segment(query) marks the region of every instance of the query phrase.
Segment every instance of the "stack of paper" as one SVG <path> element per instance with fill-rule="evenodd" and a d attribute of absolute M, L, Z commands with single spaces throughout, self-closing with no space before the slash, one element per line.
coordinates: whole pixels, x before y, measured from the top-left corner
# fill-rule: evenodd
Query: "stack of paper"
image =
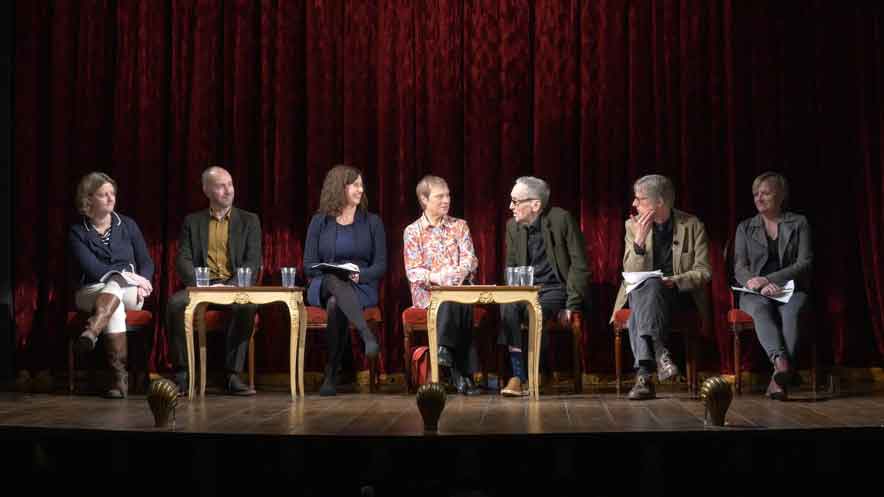
<path fill-rule="evenodd" d="M 624 281 L 626 284 L 626 293 L 628 294 L 646 280 L 652 278 L 662 278 L 663 274 L 661 270 L 655 270 L 657 271 L 641 272 L 623 272 L 622 274 Z"/>
<path fill-rule="evenodd" d="M 782 287 L 783 291 L 777 295 L 764 297 L 783 303 L 788 303 L 794 292 L 794 280 L 790 280 Z M 732 287 L 733 290 L 741 292 L 765 296 L 758 291 L 751 290 L 745 287 Z"/>

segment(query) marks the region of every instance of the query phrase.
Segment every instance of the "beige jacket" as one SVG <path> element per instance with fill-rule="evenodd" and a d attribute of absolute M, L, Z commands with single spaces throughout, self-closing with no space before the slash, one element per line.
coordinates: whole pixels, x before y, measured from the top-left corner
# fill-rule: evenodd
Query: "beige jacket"
<path fill-rule="evenodd" d="M 680 291 L 691 291 L 704 324 L 709 323 L 710 311 L 710 302 L 708 292 L 708 284 L 711 279 L 711 274 L 708 253 L 708 241 L 703 223 L 695 216 L 673 208 L 673 241 L 672 245 L 673 267 L 672 279 Z M 633 222 L 630 218 L 625 224 L 625 246 L 623 262 L 623 272 L 652 271 L 654 267 L 653 254 L 653 229 L 646 238 L 644 255 L 635 254 Z M 613 312 L 609 321 L 613 322 L 614 314 L 626 305 L 627 299 L 625 283 L 621 282 Z"/>

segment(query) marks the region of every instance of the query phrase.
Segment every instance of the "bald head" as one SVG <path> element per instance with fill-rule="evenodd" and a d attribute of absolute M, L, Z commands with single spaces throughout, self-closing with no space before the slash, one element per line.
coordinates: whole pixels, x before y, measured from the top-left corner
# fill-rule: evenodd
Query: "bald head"
<path fill-rule="evenodd" d="M 226 210 L 232 206 L 235 192 L 231 175 L 226 169 L 218 166 L 213 166 L 206 169 L 201 176 L 203 192 L 210 201 L 210 206 L 215 210 Z"/>

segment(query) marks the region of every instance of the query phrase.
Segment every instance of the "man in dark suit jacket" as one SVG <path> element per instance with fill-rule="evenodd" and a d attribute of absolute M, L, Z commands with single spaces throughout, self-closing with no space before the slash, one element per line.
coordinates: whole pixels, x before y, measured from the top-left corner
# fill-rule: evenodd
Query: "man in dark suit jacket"
<path fill-rule="evenodd" d="M 250 268 L 254 279 L 258 276 L 262 263 L 262 240 L 260 222 L 256 214 L 233 207 L 234 187 L 230 173 L 221 167 L 209 167 L 202 175 L 203 191 L 209 200 L 209 208 L 189 214 L 183 222 L 176 260 L 176 270 L 180 279 L 185 286 L 196 286 L 194 267 L 209 267 L 211 284 L 235 284 L 236 268 L 245 267 Z M 257 306 L 253 304 L 233 304 L 232 309 L 232 318 L 227 329 L 225 357 L 226 389 L 228 393 L 236 395 L 252 395 L 256 392 L 242 381 L 239 375 L 243 370 Z M 167 309 L 167 329 L 170 334 L 170 350 L 176 380 L 181 394 L 185 394 L 188 386 L 187 369 L 187 357 L 184 326 L 184 312 L 189 300 L 186 290 L 181 290 L 171 297 Z"/>
<path fill-rule="evenodd" d="M 557 318 L 565 327 L 569 325 L 572 311 L 583 310 L 588 301 L 588 269 L 585 256 L 585 241 L 579 226 L 568 212 L 558 207 L 548 207 L 550 189 L 545 181 L 534 177 L 520 177 L 512 190 L 510 208 L 514 216 L 506 225 L 506 267 L 529 266 L 534 269 L 534 285 L 540 286 L 539 298 L 544 322 Z M 521 341 L 521 324 L 528 319 L 525 304 L 506 304 L 501 306 L 502 318 L 502 328 L 499 343 L 509 345 L 513 376 L 501 391 L 504 396 L 519 396 L 527 394 L 524 386 L 527 376 Z"/>

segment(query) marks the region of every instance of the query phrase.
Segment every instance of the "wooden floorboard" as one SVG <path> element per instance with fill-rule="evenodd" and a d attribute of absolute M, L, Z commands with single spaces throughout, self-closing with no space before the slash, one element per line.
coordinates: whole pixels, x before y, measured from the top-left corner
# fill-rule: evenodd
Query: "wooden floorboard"
<path fill-rule="evenodd" d="M 524 398 L 504 398 L 498 395 L 464 396 L 450 395 L 439 424 L 439 435 L 504 435 L 667 431 L 676 432 L 704 430 L 704 404 L 686 394 L 670 394 L 654 400 L 636 402 L 611 394 L 587 394 L 583 395 L 545 395 L 535 401 Z M 292 435 L 347 436 L 414 436 L 423 434 L 423 426 L 414 396 L 402 394 L 344 394 L 324 399 L 314 395 L 292 402 L 286 393 L 261 391 L 257 396 L 245 398 L 216 395 L 194 400 L 180 399 L 176 414 L 175 431 L 199 433 L 246 433 Z M 144 395 L 134 395 L 125 400 L 108 400 L 93 396 L 69 395 L 23 395 L 0 392 L 0 426 L 147 431 L 154 430 L 153 419 Z M 759 395 L 743 395 L 735 398 L 728 413 L 728 426 L 734 429 L 771 430 L 868 427 L 884 427 L 884 394 L 870 393 L 840 397 L 815 398 L 811 395 L 786 402 L 776 402 Z"/>

